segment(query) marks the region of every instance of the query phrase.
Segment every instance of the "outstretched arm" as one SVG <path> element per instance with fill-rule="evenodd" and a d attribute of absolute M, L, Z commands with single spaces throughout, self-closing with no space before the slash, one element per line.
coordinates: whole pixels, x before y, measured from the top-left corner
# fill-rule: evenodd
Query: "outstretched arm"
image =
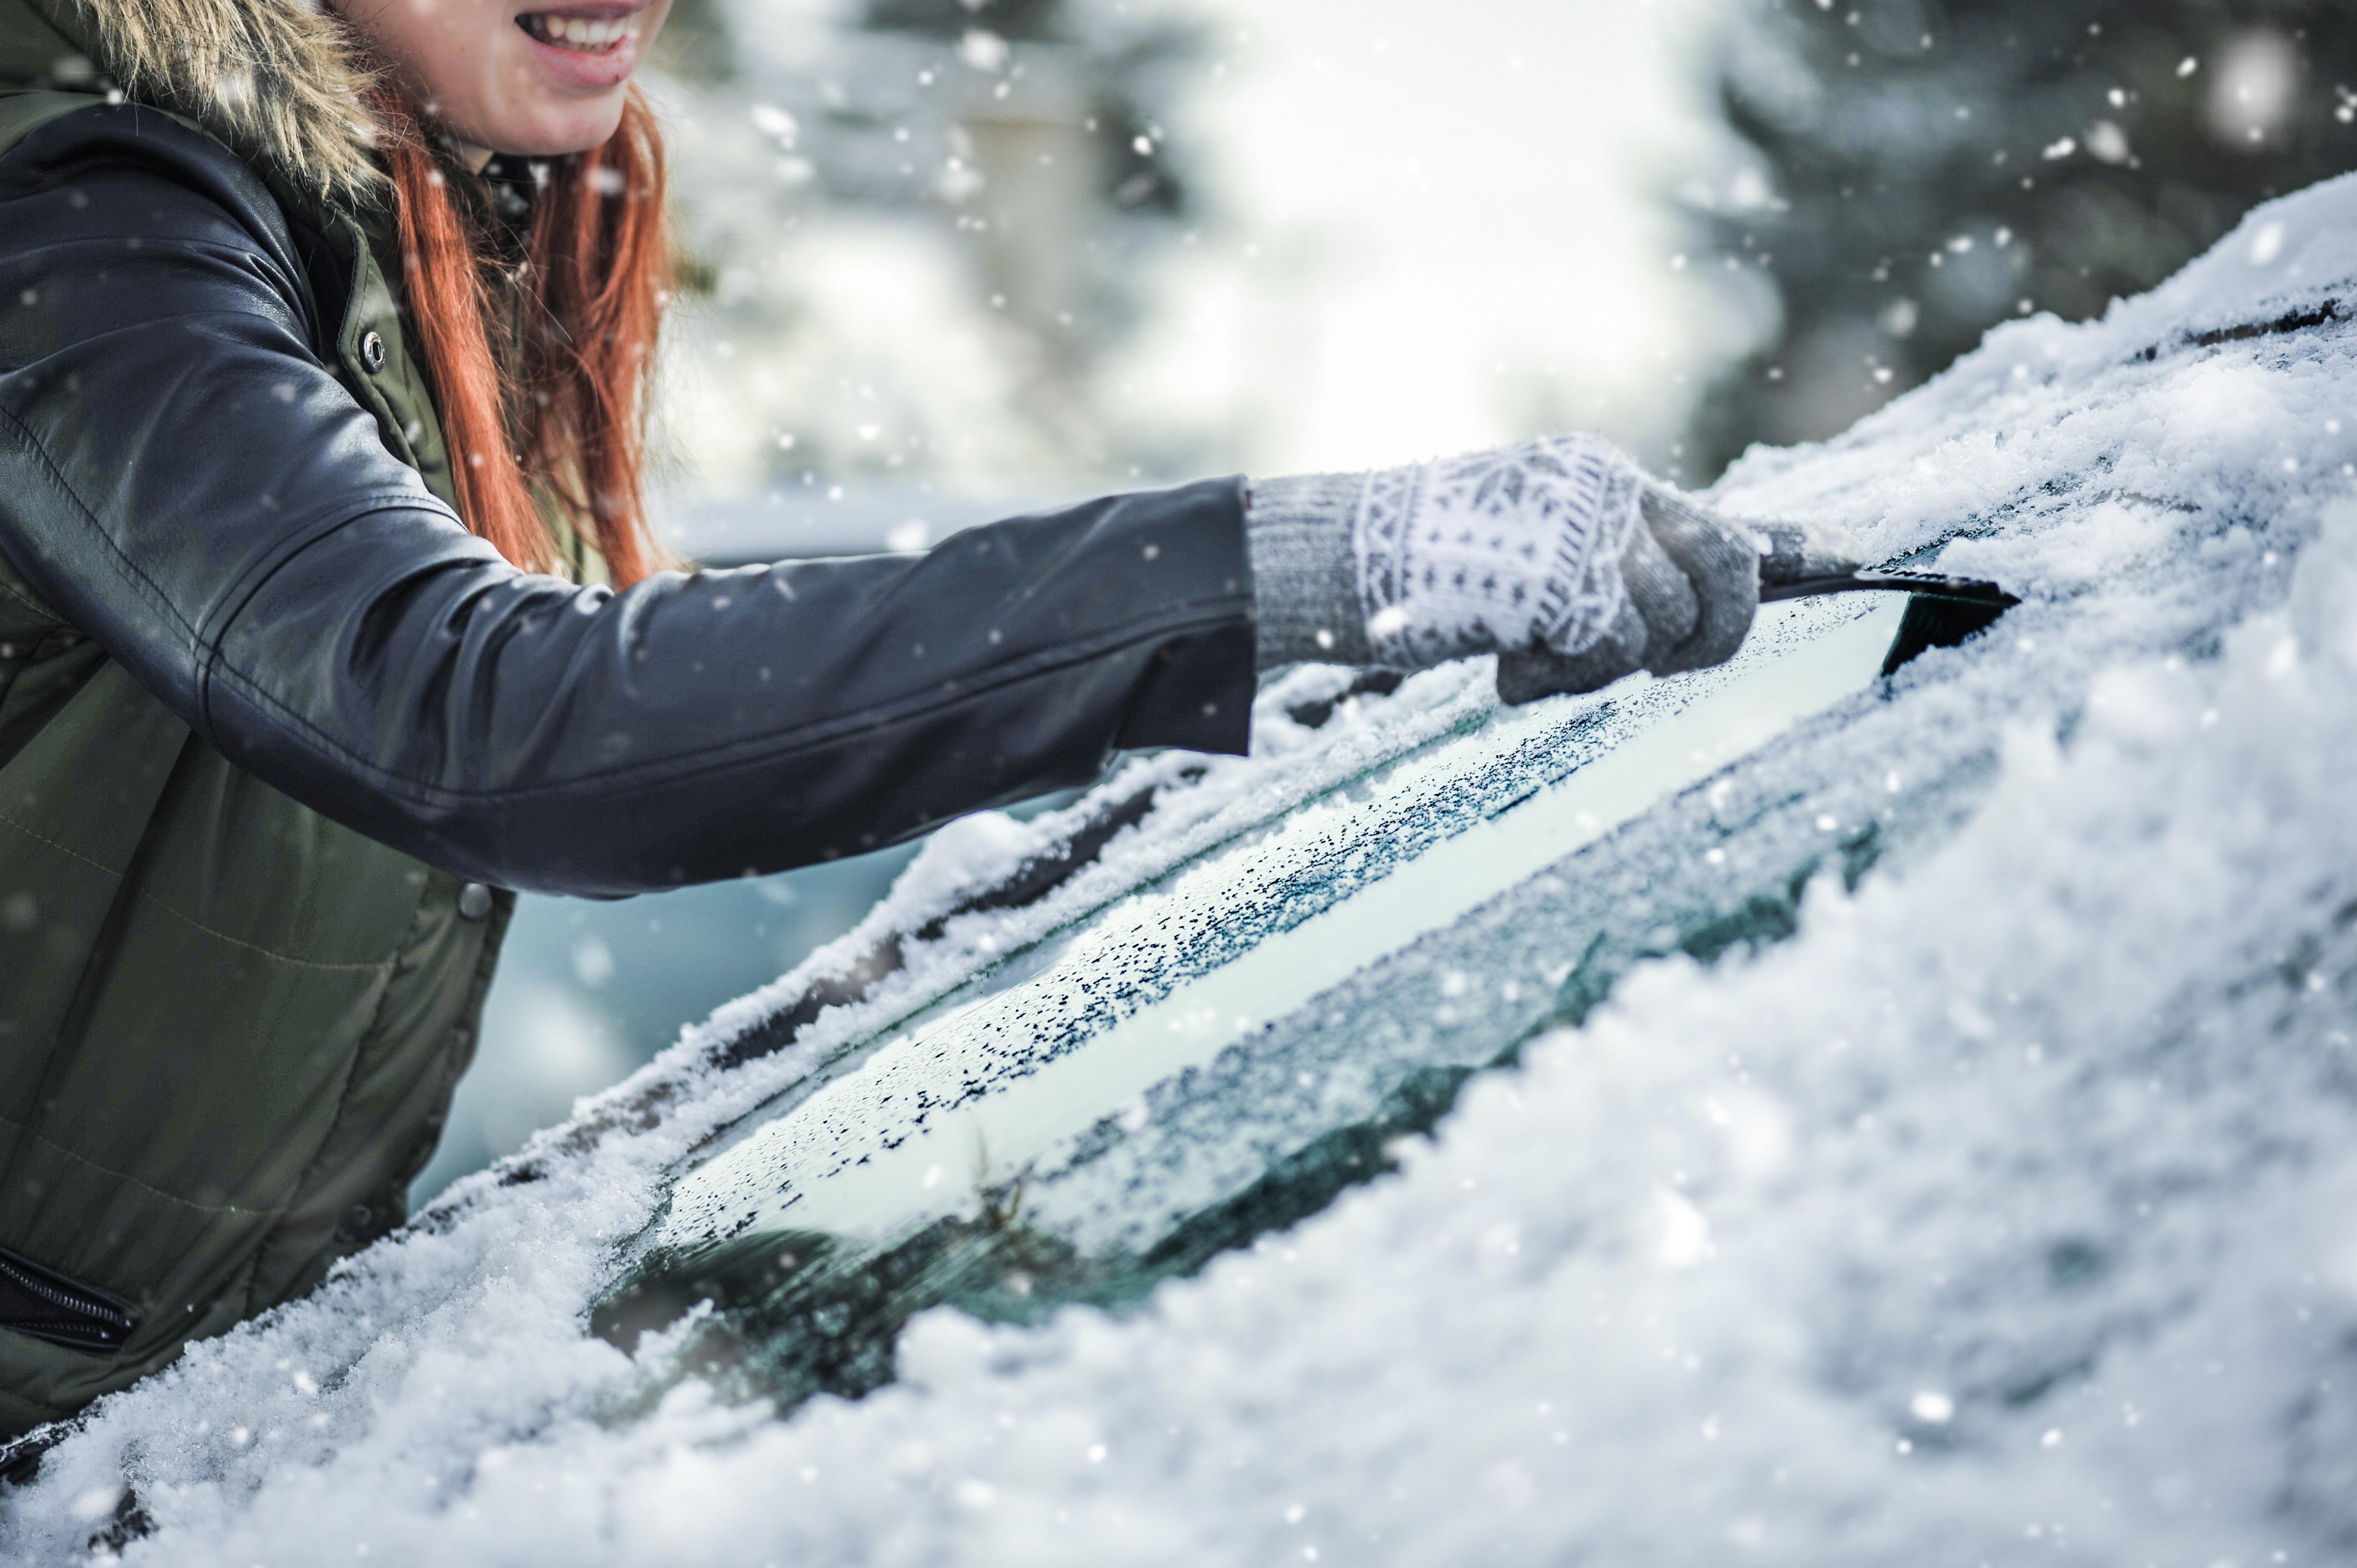
<path fill-rule="evenodd" d="M 525 889 L 614 895 L 778 869 L 879 845 L 968 810 L 1091 779 L 1120 747 L 1243 748 L 1254 678 L 1253 596 L 1236 480 L 1121 498 L 960 533 L 930 553 L 656 576 L 619 595 L 517 571 L 469 533 L 398 459 L 328 363 L 284 218 L 260 181 L 220 145 L 155 113 L 99 108 L 51 124 L 0 162 L 0 554 L 59 617 L 91 637 L 231 760 L 327 815 L 454 873 Z"/>

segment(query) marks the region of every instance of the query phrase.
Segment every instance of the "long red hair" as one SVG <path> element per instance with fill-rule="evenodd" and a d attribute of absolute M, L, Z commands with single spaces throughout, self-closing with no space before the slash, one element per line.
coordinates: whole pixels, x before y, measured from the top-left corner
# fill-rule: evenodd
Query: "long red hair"
<path fill-rule="evenodd" d="M 588 152 L 536 164 L 532 220 L 520 262 L 500 255 L 475 203 L 453 199 L 454 182 L 463 177 L 400 90 L 382 79 L 371 96 L 393 186 L 409 322 L 436 401 L 463 521 L 511 562 L 528 570 L 564 572 L 567 566 L 547 521 L 552 507 L 601 555 L 613 584 L 626 587 L 667 563 L 648 524 L 644 501 L 644 452 L 656 344 L 673 273 L 663 147 L 651 110 L 633 86 L 614 136 Z M 511 333 L 493 298 L 493 277 L 513 266 L 522 315 Z"/>

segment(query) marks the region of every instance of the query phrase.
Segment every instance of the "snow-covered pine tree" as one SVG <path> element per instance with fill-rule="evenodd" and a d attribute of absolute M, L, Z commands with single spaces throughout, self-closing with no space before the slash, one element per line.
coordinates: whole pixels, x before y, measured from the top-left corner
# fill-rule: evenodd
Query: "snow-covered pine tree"
<path fill-rule="evenodd" d="M 1751 160 L 1699 208 L 1714 264 L 1747 274 L 1778 316 L 1762 346 L 1710 388 L 1696 409 L 1683 473 L 1706 481 L 1752 441 L 1784 443 L 1826 436 L 1949 364 L 2000 319 L 2041 309 L 2077 320 L 2158 283 L 2208 247 L 2255 203 L 2357 166 L 2357 35 L 2342 0 L 1745 0 L 1717 63 L 1719 102 Z"/>

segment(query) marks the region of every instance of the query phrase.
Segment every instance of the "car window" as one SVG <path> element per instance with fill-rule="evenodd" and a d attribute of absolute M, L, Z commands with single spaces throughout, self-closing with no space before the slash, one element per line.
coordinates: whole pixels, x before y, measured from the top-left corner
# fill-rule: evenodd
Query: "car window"
<path fill-rule="evenodd" d="M 892 1343 L 910 1313 L 947 1302 L 985 1318 L 1029 1322 L 1071 1301 L 1114 1307 L 1316 1209 L 1391 1166 L 1391 1141 L 1429 1130 L 1472 1072 L 1508 1062 L 1534 1032 L 1582 1016 L 1635 957 L 1683 949 L 1706 956 L 1788 933 L 1800 889 L 1822 872 L 1854 878 L 1898 840 L 1921 839 L 1953 819 L 1953 772 L 1886 792 L 1876 813 L 1847 823 L 1754 800 L 1738 812 L 1720 772 L 1874 697 L 1907 607 L 1895 596 L 1855 594 L 1767 607 L 1745 651 L 1725 670 L 1506 710 L 1470 704 L 1462 671 L 1356 693 L 1311 671 L 1264 695 L 1260 718 L 1318 785 L 1181 863 L 1119 890 L 888 1026 L 845 1043 L 676 1172 L 664 1212 L 592 1322 L 624 1345 L 706 1300 L 715 1309 L 684 1360 L 709 1368 L 726 1358 L 750 1390 L 782 1398 L 862 1391 L 889 1375 Z M 1136 840 L 1183 828 L 1200 779 L 1177 781 L 1145 809 L 1118 783 L 1073 809 L 1077 838 L 1112 816 Z M 986 933 L 1009 901 L 984 889 L 958 919 Z M 923 929 L 890 938 L 891 965 L 904 967 Z"/>

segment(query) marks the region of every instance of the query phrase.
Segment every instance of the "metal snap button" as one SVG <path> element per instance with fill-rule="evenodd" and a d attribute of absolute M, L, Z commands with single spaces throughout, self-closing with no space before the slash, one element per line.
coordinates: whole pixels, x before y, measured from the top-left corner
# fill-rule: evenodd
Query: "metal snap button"
<path fill-rule="evenodd" d="M 482 921 L 492 911 L 493 900 L 490 889 L 483 884 L 469 881 L 461 888 L 457 900 L 457 910 L 461 918 L 469 921 Z"/>
<path fill-rule="evenodd" d="M 343 1216 L 335 1233 L 337 1240 L 350 1243 L 367 1239 L 371 1232 L 374 1217 L 371 1209 L 367 1204 L 354 1204 Z"/>
<path fill-rule="evenodd" d="M 385 365 L 387 355 L 384 340 L 377 331 L 371 329 L 364 333 L 360 342 L 360 352 L 362 363 L 367 371 L 372 374 L 380 372 Z"/>

